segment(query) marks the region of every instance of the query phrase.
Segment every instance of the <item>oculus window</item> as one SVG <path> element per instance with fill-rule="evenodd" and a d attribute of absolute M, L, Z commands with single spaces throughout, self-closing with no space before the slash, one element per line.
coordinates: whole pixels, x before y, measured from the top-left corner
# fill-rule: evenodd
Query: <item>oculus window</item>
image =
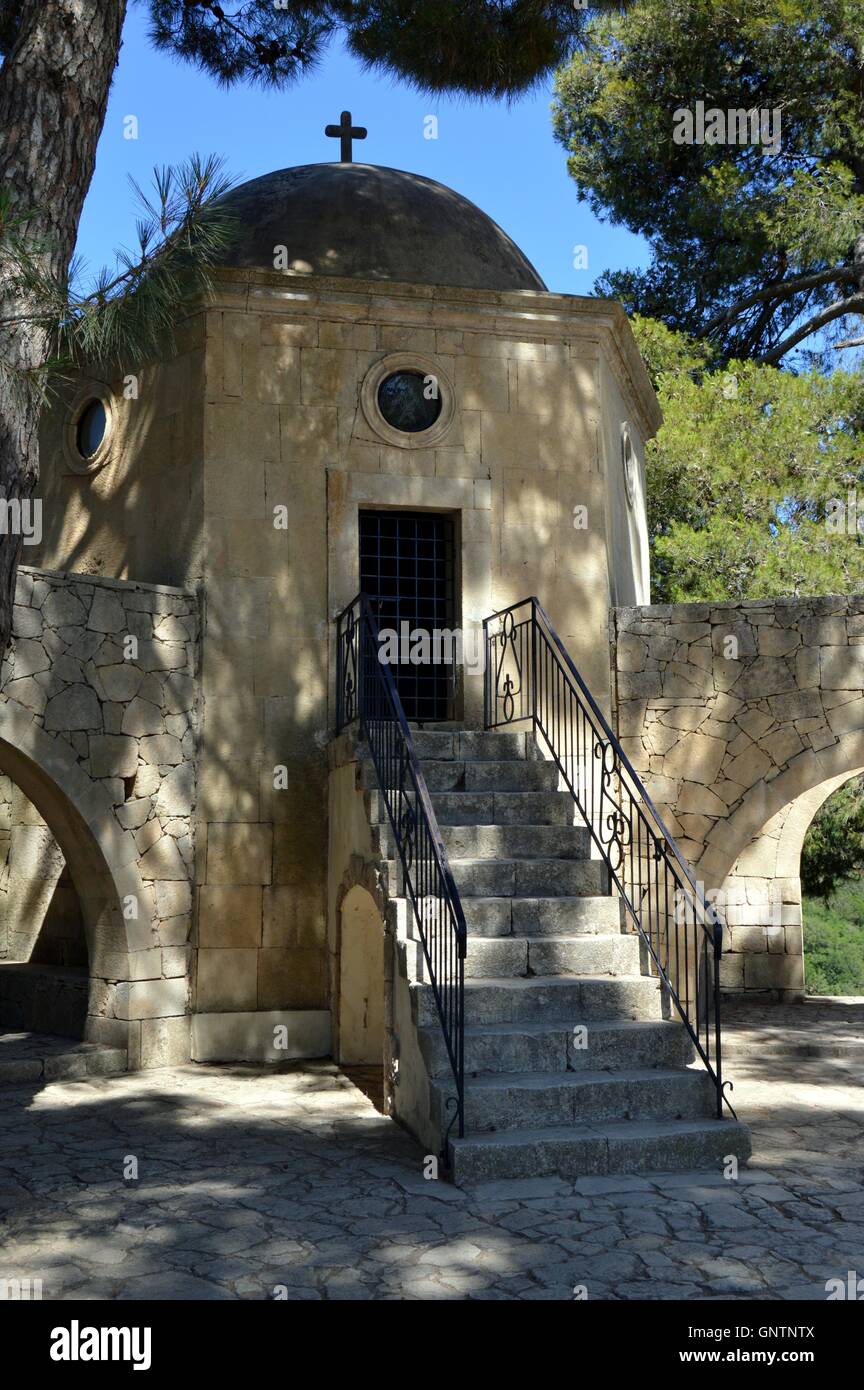
<path fill-rule="evenodd" d="M 80 413 L 76 426 L 75 441 L 78 452 L 84 460 L 90 460 L 97 452 L 105 436 L 107 427 L 107 417 L 104 403 L 98 398 L 89 400 Z"/>
<path fill-rule="evenodd" d="M 389 426 L 404 433 L 419 433 L 430 429 L 437 421 L 441 412 L 441 403 L 439 385 L 436 377 L 411 370 L 404 370 L 391 373 L 382 380 L 378 388 L 377 397 L 378 407 L 383 418 Z"/>

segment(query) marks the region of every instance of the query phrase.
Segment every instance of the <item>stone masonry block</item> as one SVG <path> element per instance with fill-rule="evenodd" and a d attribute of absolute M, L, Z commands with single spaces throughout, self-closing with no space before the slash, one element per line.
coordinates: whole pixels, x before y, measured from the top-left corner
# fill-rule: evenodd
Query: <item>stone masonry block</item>
<path fill-rule="evenodd" d="M 248 948 L 261 946 L 262 936 L 262 887 L 257 885 L 208 884 L 201 888 L 199 912 L 199 946 L 206 948 Z"/>
<path fill-rule="evenodd" d="M 257 1005 L 257 961 L 259 953 L 256 949 L 207 949 L 198 950 L 197 993 L 197 1008 L 199 1012 L 255 1009 Z"/>
<path fill-rule="evenodd" d="M 207 835 L 207 883 L 212 884 L 270 884 L 272 872 L 273 831 L 271 826 L 246 823 L 219 822 L 209 824 Z"/>

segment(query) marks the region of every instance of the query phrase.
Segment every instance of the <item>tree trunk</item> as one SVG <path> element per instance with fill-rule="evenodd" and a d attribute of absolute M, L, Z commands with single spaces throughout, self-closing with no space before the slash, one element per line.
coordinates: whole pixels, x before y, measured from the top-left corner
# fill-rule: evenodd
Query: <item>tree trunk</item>
<path fill-rule="evenodd" d="M 24 0 L 18 39 L 0 70 L 0 185 L 9 200 L 10 216 L 29 215 L 29 235 L 45 246 L 44 265 L 54 276 L 65 274 L 75 244 L 82 205 L 92 177 L 98 140 L 103 126 L 111 80 L 118 56 L 127 0 Z M 44 364 L 49 346 L 46 333 L 32 325 L 0 325 L 0 658 L 8 645 L 17 565 L 21 554 L 21 534 L 12 534 L 16 511 L 7 505 L 35 498 L 39 467 L 38 446 L 39 400 L 24 374 Z M 0 321 L 34 308 L 13 294 L 0 273 Z"/>

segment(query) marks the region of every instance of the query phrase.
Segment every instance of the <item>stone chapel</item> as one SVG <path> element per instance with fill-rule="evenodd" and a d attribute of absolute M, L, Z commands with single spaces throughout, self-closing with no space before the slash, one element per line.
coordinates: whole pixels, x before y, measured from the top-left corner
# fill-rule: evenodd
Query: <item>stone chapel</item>
<path fill-rule="evenodd" d="M 644 455 L 662 415 L 622 307 L 610 301 L 554 293 L 500 226 L 454 190 L 418 175 L 345 159 L 256 177 L 226 196 L 236 227 L 208 301 L 187 317 L 162 360 L 105 378 L 83 373 L 43 423 L 41 542 L 23 551 L 12 645 L 0 674 L 0 1026 L 84 1040 L 65 1063 L 72 1071 L 319 1058 L 383 1069 L 386 1108 L 436 1152 L 450 1140 L 458 1177 L 691 1166 L 747 1150 L 746 1132 L 726 1105 L 714 1019 L 721 995 L 795 998 L 804 988 L 797 854 L 820 800 L 864 764 L 864 601 L 835 598 L 752 604 L 651 606 Z M 462 634 L 462 660 L 369 662 L 373 628 Z M 391 709 L 396 688 L 411 744 Z M 717 925 L 710 895 L 725 894 Z"/>

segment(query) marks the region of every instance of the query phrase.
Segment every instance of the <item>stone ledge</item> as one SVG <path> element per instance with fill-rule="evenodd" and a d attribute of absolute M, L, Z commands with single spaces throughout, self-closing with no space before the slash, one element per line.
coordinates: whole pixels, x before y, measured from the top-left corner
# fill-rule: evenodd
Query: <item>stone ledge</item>
<path fill-rule="evenodd" d="M 49 581 L 92 584 L 100 587 L 130 591 L 140 591 L 185 598 L 197 603 L 197 594 L 195 590 L 166 585 L 146 583 L 141 581 L 117 579 L 75 571 L 56 571 L 39 567 L 20 564 L 17 572 L 26 574 Z"/>

